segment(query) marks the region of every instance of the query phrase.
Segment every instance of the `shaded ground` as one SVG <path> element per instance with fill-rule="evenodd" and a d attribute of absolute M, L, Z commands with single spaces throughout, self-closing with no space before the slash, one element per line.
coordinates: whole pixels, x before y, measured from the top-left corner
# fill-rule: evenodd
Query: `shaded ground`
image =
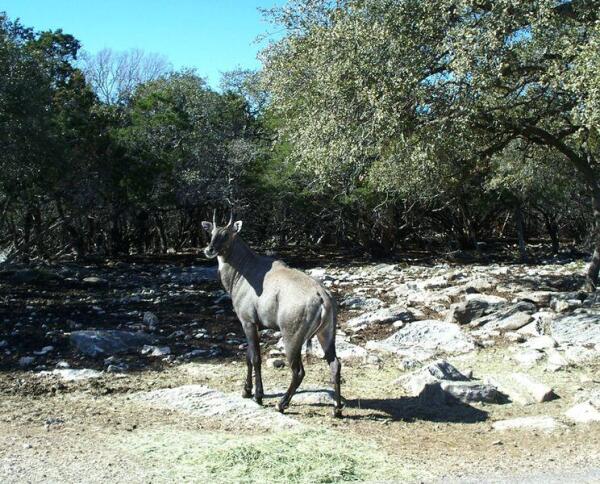
<path fill-rule="evenodd" d="M 343 364 L 343 389 L 347 402 L 344 420 L 331 419 L 329 405 L 291 405 L 288 415 L 306 425 L 304 430 L 290 434 L 242 430 L 217 419 L 200 419 L 183 412 L 144 406 L 133 396 L 139 392 L 199 383 L 226 393 L 239 394 L 245 369 L 242 332 L 217 283 L 181 280 L 177 274 L 191 263 L 190 259 L 151 262 L 101 263 L 82 266 L 69 263 L 47 269 L 60 278 L 18 283 L 10 273 L 0 277 L 0 341 L 6 341 L 10 355 L 0 348 L 0 480 L 7 482 L 162 482 L 201 481 L 322 482 L 342 480 L 393 479 L 401 481 L 510 481 L 552 482 L 553 475 L 563 482 L 600 482 L 600 424 L 574 425 L 564 420 L 564 411 L 573 404 L 571 395 L 600 383 L 600 367 L 595 364 L 550 374 L 534 368 L 532 375 L 553 386 L 560 399 L 530 406 L 477 404 L 431 407 L 406 394 L 393 382 L 405 372 L 393 357 L 370 364 L 352 362 Z M 86 358 L 75 352 L 67 340 L 69 331 L 88 328 L 149 329 L 143 322 L 143 312 L 152 311 L 160 321 L 153 333 L 172 349 L 170 357 L 119 356 L 130 368 L 124 374 L 103 373 L 99 379 L 68 383 L 53 377 L 39 377 L 39 370 L 54 368 L 59 362 L 67 362 L 71 367 L 105 369 L 104 358 Z M 506 347 L 500 345 L 448 359 L 460 369 L 474 369 L 475 377 L 520 370 L 513 361 L 506 358 Z M 491 425 L 495 420 L 539 414 L 555 416 L 566 426 L 550 434 L 534 431 L 493 432 Z M 264 368 L 267 411 L 273 411 L 278 392 L 289 383 L 288 369 Z M 314 359 L 306 363 L 307 375 L 302 388 L 329 388 L 328 373 L 324 362 Z M 37 359 L 31 368 L 19 368 L 18 359 L 49 345 L 55 349 Z M 219 349 L 219 356 L 211 359 L 182 359 L 191 349 Z M 581 280 L 548 277 L 547 286 L 574 289 Z M 383 326 L 358 337 L 357 341 L 386 336 L 392 329 Z M 275 344 L 277 337 L 265 333 L 263 349 L 266 354 Z M 106 281 L 94 286 L 84 282 L 85 277 L 98 277 Z M 343 309 L 339 318 L 343 325 L 351 314 Z M 338 299 L 344 297 L 344 287 L 338 287 Z M 208 337 L 196 337 L 204 328 Z"/>

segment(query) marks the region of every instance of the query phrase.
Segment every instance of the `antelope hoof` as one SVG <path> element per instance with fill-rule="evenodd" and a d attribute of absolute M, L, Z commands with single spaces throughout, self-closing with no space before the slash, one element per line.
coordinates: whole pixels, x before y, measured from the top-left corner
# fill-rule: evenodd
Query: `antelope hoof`
<path fill-rule="evenodd" d="M 282 402 L 278 402 L 277 406 L 276 406 L 278 411 L 283 414 L 286 408 L 287 410 L 288 406 L 288 405 Z"/>
<path fill-rule="evenodd" d="M 263 398 L 258 396 L 255 396 L 254 400 L 257 404 L 262 406 L 263 404 Z"/>
<path fill-rule="evenodd" d="M 333 417 L 336 418 L 343 418 L 342 407 L 334 407 L 333 412 Z"/>
<path fill-rule="evenodd" d="M 245 388 L 242 393 L 242 398 L 251 398 L 252 396 L 252 391 L 246 388 Z"/>

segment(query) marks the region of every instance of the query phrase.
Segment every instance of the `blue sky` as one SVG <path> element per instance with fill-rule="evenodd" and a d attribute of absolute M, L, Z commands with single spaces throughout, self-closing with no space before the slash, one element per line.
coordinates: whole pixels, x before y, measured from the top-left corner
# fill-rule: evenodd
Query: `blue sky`
<path fill-rule="evenodd" d="M 165 55 L 176 68 L 191 67 L 196 68 L 198 73 L 207 78 L 211 86 L 218 87 L 221 72 L 231 70 L 237 67 L 256 68 L 261 65 L 256 58 L 257 53 L 265 43 L 255 44 L 256 37 L 267 32 L 273 33 L 275 28 L 263 20 L 258 8 L 286 4 L 284 0 L 24 0 L 1 0 L 0 11 L 6 11 L 10 19 L 20 18 L 23 25 L 40 30 L 61 28 L 81 41 L 85 50 L 95 52 L 106 47 L 118 50 L 137 48 Z"/>

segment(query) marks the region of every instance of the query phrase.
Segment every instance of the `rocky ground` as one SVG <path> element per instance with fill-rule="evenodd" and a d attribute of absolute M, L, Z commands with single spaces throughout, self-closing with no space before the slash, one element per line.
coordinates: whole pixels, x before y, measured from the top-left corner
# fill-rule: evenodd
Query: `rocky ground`
<path fill-rule="evenodd" d="M 182 256 L 164 260 L 106 261 L 86 265 L 69 262 L 43 267 L 5 267 L 0 274 L 0 480 L 8 482 L 169 482 L 210 480 L 214 482 L 327 482 L 347 480 L 449 481 L 464 482 L 600 482 L 600 298 L 581 291 L 583 260 L 553 260 L 535 265 L 503 264 L 453 264 L 416 261 L 392 263 L 304 260 L 304 269 L 333 291 L 340 305 L 338 352 L 343 361 L 343 392 L 346 399 L 345 418 L 332 420 L 328 372 L 315 342 L 313 356 L 307 355 L 307 377 L 286 415 L 277 414 L 273 406 L 290 381 L 277 332 L 262 330 L 266 393 L 265 408 L 239 397 L 245 368 L 243 335 L 228 298 L 215 279 L 215 270 Z"/>

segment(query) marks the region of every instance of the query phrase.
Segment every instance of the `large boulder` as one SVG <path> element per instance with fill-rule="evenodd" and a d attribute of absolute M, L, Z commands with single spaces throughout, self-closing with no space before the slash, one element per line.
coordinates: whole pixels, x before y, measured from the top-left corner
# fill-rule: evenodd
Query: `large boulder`
<path fill-rule="evenodd" d="M 133 332 L 114 330 L 85 330 L 72 332 L 70 336 L 71 343 L 82 353 L 90 357 L 103 356 L 121 353 L 136 352 L 140 350 L 144 345 L 149 345 L 153 343 L 155 338 L 143 332 Z"/>
<path fill-rule="evenodd" d="M 367 349 L 372 349 L 386 352 L 402 354 L 407 351 L 422 350 L 441 353 L 465 353 L 474 350 L 475 346 L 473 340 L 462 331 L 459 325 L 443 321 L 435 320 L 425 320 L 411 323 L 390 336 L 386 339 L 379 341 L 371 341 L 367 343 Z"/>
<path fill-rule="evenodd" d="M 468 324 L 473 320 L 481 317 L 497 309 L 506 305 L 507 300 L 502 297 L 479 294 L 469 294 L 465 301 L 452 305 L 448 317 L 448 322 L 455 322 L 459 324 Z"/>
<path fill-rule="evenodd" d="M 558 398 L 551 386 L 537 381 L 528 375 L 521 373 L 514 373 L 510 374 L 505 374 L 488 377 L 485 381 L 495 386 L 513 402 L 522 405 L 529 405 L 544 402 Z"/>
<path fill-rule="evenodd" d="M 525 326 L 534 320 L 532 314 L 536 312 L 536 306 L 532 303 L 524 301 L 520 301 L 507 307 L 504 307 L 475 320 L 471 321 L 470 325 L 476 327 L 485 325 L 485 331 L 515 331 Z"/>
<path fill-rule="evenodd" d="M 448 362 L 444 360 L 439 360 L 418 371 L 405 375 L 395 382 L 401 385 L 409 395 L 418 397 L 421 403 L 429 405 L 443 405 L 455 403 L 459 401 L 464 403 L 479 402 L 486 402 L 491 403 L 500 402 L 505 398 L 494 385 L 471 380 Z"/>
<path fill-rule="evenodd" d="M 558 317 L 552 320 L 548 323 L 550 333 L 559 344 L 588 345 L 600 344 L 600 310 L 581 310 L 576 313 Z"/>

